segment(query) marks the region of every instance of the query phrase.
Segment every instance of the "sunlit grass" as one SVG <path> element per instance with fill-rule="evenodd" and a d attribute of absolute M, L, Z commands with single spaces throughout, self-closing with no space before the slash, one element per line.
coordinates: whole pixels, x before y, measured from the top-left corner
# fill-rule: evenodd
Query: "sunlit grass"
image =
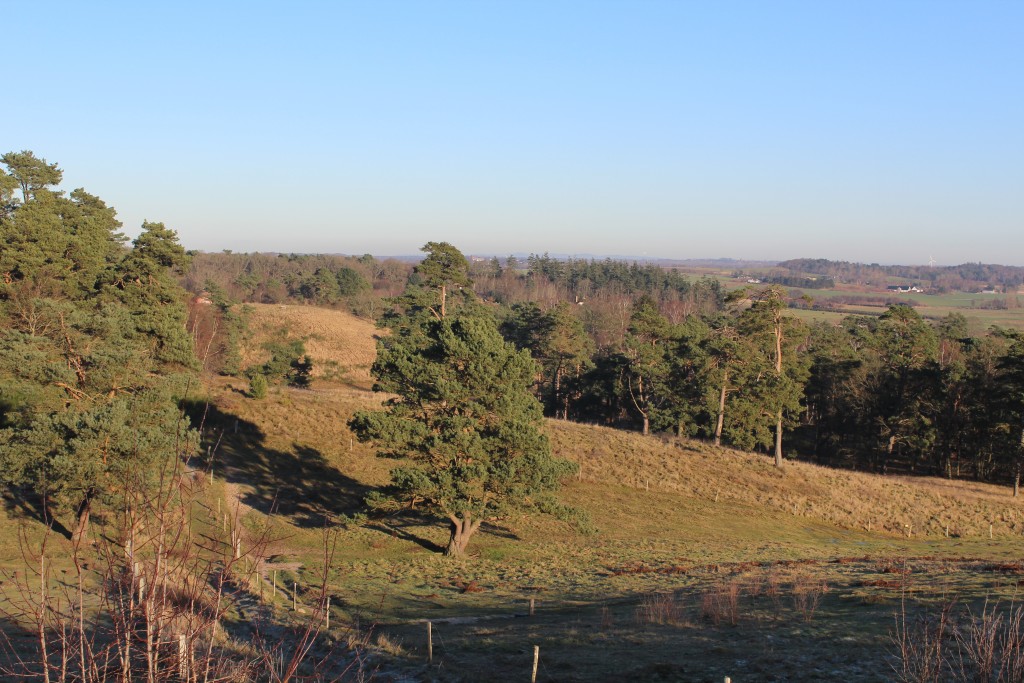
<path fill-rule="evenodd" d="M 887 642 L 893 611 L 902 600 L 935 601 L 947 594 L 1012 597 L 1021 574 L 1014 563 L 1024 554 L 1024 508 L 1007 487 L 927 478 L 884 477 L 790 462 L 780 471 L 766 455 L 742 453 L 697 441 L 650 436 L 550 419 L 545 427 L 557 455 L 581 463 L 580 476 L 565 483 L 561 499 L 588 512 L 599 533 L 584 536 L 564 522 L 542 516 L 515 514 L 489 521 L 461 561 L 438 554 L 448 532 L 438 521 L 405 514 L 357 522 L 362 494 L 387 482 L 393 464 L 354 440 L 345 423 L 354 410 L 380 402 L 361 379 L 316 380 L 311 390 L 274 388 L 264 401 L 244 397 L 245 381 L 221 377 L 210 381 L 205 443 L 212 448 L 214 480 L 203 492 L 208 509 L 239 510 L 245 529 L 269 529 L 272 561 L 297 566 L 279 573 L 280 585 L 309 584 L 321 561 L 324 528 L 337 534 L 337 554 L 328 579 L 337 622 L 370 628 L 387 667 L 438 680 L 510 680 L 530 671 L 533 644 L 541 645 L 542 680 L 712 680 L 727 675 L 748 680 L 812 679 L 830 676 L 858 682 L 885 679 Z M 310 320 L 327 329 L 363 324 L 345 314 L 301 307 L 265 308 L 255 312 L 258 326 L 264 309 L 274 317 L 249 343 L 255 346 L 281 322 L 301 336 Z M 317 350 L 321 361 L 368 364 L 374 339 L 365 325 L 360 333 L 327 338 Z M 0 561 L 10 568 L 21 562 L 15 518 L 0 515 Z M 706 596 L 735 599 L 736 617 L 712 622 Z M 809 619 L 799 602 L 809 586 L 827 586 Z M 435 622 L 435 665 L 425 665 L 425 619 Z M 30 537 L 39 538 L 40 525 L 27 522 Z M 637 617 L 645 605 L 662 617 Z M 525 618 L 532 597 L 537 614 Z"/>

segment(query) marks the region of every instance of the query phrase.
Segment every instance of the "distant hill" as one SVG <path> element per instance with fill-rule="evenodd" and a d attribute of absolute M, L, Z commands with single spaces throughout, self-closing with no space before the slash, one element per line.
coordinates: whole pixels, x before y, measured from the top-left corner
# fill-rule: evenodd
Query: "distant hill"
<path fill-rule="evenodd" d="M 801 258 L 779 262 L 777 267 L 789 269 L 795 273 L 805 273 L 830 276 L 838 282 L 879 285 L 889 278 L 899 278 L 927 284 L 930 288 L 940 291 L 966 291 L 979 290 L 989 286 L 1017 290 L 1024 282 L 1024 267 L 992 264 L 971 263 L 949 266 L 868 264 L 820 259 Z"/>

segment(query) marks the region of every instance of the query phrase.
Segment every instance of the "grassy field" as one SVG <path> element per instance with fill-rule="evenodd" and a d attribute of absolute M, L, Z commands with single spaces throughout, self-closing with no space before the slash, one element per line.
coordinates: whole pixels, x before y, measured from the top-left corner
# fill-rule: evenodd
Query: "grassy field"
<path fill-rule="evenodd" d="M 820 301 L 844 297 L 869 297 L 913 303 L 917 311 L 926 319 L 937 321 L 951 313 L 961 313 L 968 319 L 969 330 L 972 334 L 981 335 L 993 326 L 1011 329 L 1024 330 L 1024 294 L 997 295 L 963 292 L 954 292 L 942 294 L 911 293 L 895 294 L 882 289 L 871 289 L 841 285 L 835 289 L 801 290 L 813 299 Z M 847 315 L 879 315 L 886 310 L 887 305 L 851 304 L 838 305 L 836 310 L 818 310 L 792 309 L 793 314 L 809 322 L 818 321 L 838 322 Z M 709 271 L 705 269 L 695 269 L 685 271 L 696 277 L 715 277 L 729 290 L 747 286 L 746 276 L 737 278 L 725 273 Z M 982 308 L 998 300 L 1006 300 L 1010 306 L 1005 309 Z"/>
<path fill-rule="evenodd" d="M 325 524 L 338 545 L 329 573 L 333 615 L 331 639 L 341 642 L 356 627 L 371 643 L 380 680 L 492 681 L 529 680 L 534 646 L 540 646 L 539 681 L 719 681 L 822 680 L 873 681 L 891 679 L 893 615 L 906 603 L 912 611 L 957 595 L 967 600 L 1012 599 L 1024 570 L 1024 505 L 1005 487 L 931 479 L 882 477 L 791 462 L 780 472 L 766 458 L 687 440 L 664 439 L 558 421 L 545 425 L 557 454 L 581 463 L 580 476 L 565 484 L 562 500 L 588 511 L 598 533 L 585 535 L 551 517 L 518 515 L 490 520 L 464 560 L 445 559 L 438 552 L 448 531 L 435 521 L 411 514 L 347 523 L 369 490 L 386 482 L 391 464 L 354 440 L 345 425 L 353 410 L 379 402 L 368 389 L 373 326 L 340 312 L 288 306 L 254 309 L 253 359 L 263 338 L 285 328 L 293 335 L 316 335 L 307 345 L 315 362 L 336 371 L 307 390 L 275 388 L 263 402 L 244 397 L 245 382 L 222 377 L 207 384 L 205 438 L 213 450 L 213 482 L 203 491 L 203 509 L 235 510 L 245 529 L 269 531 L 268 555 L 281 565 L 280 584 L 310 586 L 320 566 Z M 23 562 L 16 530 L 21 523 L 29 543 L 39 538 L 39 528 L 9 515 L 0 518 L 0 564 L 11 569 Z M 426 620 L 432 622 L 433 662 L 427 662 Z M 228 629 L 244 630 L 243 614 Z M 279 609 L 287 607 L 287 594 L 277 596 Z"/>

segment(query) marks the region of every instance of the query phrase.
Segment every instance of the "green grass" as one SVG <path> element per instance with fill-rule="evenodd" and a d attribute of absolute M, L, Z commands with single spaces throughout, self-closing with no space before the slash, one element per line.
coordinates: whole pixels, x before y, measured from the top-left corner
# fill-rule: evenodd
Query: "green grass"
<path fill-rule="evenodd" d="M 551 517 L 519 515 L 492 521 L 470 547 L 470 557 L 452 561 L 435 552 L 446 540 L 446 528 L 432 520 L 398 516 L 340 528 L 330 583 L 338 623 L 357 623 L 383 638 L 387 667 L 438 680 L 510 680 L 531 667 L 533 644 L 541 646 L 541 680 L 720 680 L 724 675 L 751 680 L 808 680 L 827 673 L 855 681 L 874 681 L 887 667 L 888 634 L 902 597 L 925 604 L 953 591 L 965 596 L 1012 595 L 1016 575 L 986 569 L 1024 554 L 1024 513 L 1007 488 L 931 480 L 880 477 L 792 463 L 780 474 L 767 458 L 687 441 L 668 440 L 550 420 L 547 428 L 557 454 L 582 462 L 581 478 L 566 483 L 562 500 L 588 511 L 599 533 L 585 536 Z M 348 441 L 345 418 L 356 406 L 371 404 L 376 396 L 322 383 L 315 392 L 277 390 L 264 402 L 248 401 L 224 386 L 218 398 L 253 436 L 225 434 L 219 457 L 240 498 L 258 514 L 273 488 L 279 501 L 274 551 L 302 563 L 305 584 L 319 563 L 321 534 L 313 519 L 357 512 L 356 489 L 384 483 L 391 462 L 377 459 L 368 447 Z M 740 583 L 738 623 L 712 623 L 700 613 L 704 596 L 734 582 Z M 647 623 L 636 616 L 650 596 L 670 592 L 681 604 L 677 623 Z M 794 606 L 793 583 L 802 577 L 830 586 L 811 622 Z M 425 665 L 425 619 L 434 622 L 435 663 Z M 768 597 L 760 587 L 771 580 L 780 584 L 780 597 Z M 909 557 L 912 581 L 891 572 Z M 531 596 L 537 607 L 535 618 L 524 617 Z M 327 493 L 291 499 L 317 487 Z M 995 519 L 994 541 L 988 538 L 988 523 Z M 945 538 L 947 522 L 957 538 Z M 304 457 L 315 464 L 297 468 Z"/>

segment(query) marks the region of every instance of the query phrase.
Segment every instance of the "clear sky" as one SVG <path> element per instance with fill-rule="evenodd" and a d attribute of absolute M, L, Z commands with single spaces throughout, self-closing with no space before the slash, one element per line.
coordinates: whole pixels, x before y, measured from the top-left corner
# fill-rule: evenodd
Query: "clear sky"
<path fill-rule="evenodd" d="M 467 253 L 545 252 L 696 258 L 778 259 L 812 257 L 887 263 L 980 261 L 1024 265 L 1024 0 L 688 1 L 479 0 L 472 2 L 135 2 L 4 3 L 6 73 L 0 151 L 29 149 L 64 168 L 66 188 L 82 186 L 115 206 L 131 235 L 144 219 L 164 221 L 189 249 L 410 254 L 428 240 L 450 241 Z"/>

